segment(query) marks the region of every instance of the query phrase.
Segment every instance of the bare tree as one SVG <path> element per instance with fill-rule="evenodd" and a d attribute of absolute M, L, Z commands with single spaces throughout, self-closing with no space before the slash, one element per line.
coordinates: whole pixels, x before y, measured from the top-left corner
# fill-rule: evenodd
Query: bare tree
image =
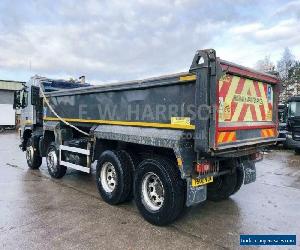
<path fill-rule="evenodd" d="M 281 58 L 277 63 L 277 70 L 279 73 L 281 79 L 282 85 L 282 89 L 280 97 L 280 100 L 283 102 L 287 101 L 288 98 L 293 95 L 298 94 L 298 92 L 295 92 L 295 89 L 298 89 L 297 83 L 292 79 L 291 75 L 291 71 L 295 64 L 295 57 L 291 52 L 289 48 L 285 48 Z"/>
<path fill-rule="evenodd" d="M 282 80 L 286 80 L 287 79 L 289 75 L 289 71 L 294 64 L 295 62 L 295 56 L 293 55 L 288 47 L 287 46 L 284 50 L 282 57 L 277 63 L 277 70 L 279 73 Z"/>
<path fill-rule="evenodd" d="M 288 92 L 289 95 L 299 95 L 300 93 L 300 62 L 298 61 L 293 62 L 295 63 L 291 67 L 288 72 L 288 76 L 286 80 L 287 88 L 288 89 L 290 89 L 290 93 Z"/>
<path fill-rule="evenodd" d="M 257 61 L 257 62 L 255 66 L 255 67 L 258 71 L 265 72 L 270 72 L 274 71 L 275 67 L 274 63 L 271 60 L 269 55 L 267 56 L 265 56 L 265 58 L 261 60 Z"/>

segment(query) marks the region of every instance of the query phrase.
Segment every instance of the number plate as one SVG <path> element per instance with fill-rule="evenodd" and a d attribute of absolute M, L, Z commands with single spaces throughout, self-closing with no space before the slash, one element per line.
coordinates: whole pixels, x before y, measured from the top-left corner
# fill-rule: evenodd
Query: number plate
<path fill-rule="evenodd" d="M 209 176 L 201 179 L 192 179 L 192 187 L 195 187 L 207 184 L 213 182 L 213 176 Z"/>

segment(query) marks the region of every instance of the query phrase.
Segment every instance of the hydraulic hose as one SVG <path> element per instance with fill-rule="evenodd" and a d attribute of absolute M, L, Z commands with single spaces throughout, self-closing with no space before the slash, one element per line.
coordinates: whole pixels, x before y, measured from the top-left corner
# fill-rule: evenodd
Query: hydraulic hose
<path fill-rule="evenodd" d="M 85 135 L 88 136 L 89 136 L 89 134 L 75 126 L 71 124 L 58 115 L 53 108 L 49 103 L 46 97 L 41 84 L 39 81 L 39 84 L 42 96 L 45 102 L 53 114 L 62 122 L 66 125 Z"/>

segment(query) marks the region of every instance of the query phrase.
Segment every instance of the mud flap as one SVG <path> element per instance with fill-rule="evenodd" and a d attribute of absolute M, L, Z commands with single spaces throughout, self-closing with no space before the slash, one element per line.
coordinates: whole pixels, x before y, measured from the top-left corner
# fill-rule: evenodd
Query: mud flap
<path fill-rule="evenodd" d="M 206 200 L 207 198 L 207 185 L 204 185 L 196 187 L 192 187 L 191 178 L 188 178 L 187 181 L 187 192 L 186 205 L 187 207 L 196 205 Z"/>
<path fill-rule="evenodd" d="M 256 170 L 255 163 L 250 161 L 245 161 L 247 162 L 243 162 L 243 165 L 242 163 L 244 170 L 244 184 L 248 184 L 256 181 Z"/>

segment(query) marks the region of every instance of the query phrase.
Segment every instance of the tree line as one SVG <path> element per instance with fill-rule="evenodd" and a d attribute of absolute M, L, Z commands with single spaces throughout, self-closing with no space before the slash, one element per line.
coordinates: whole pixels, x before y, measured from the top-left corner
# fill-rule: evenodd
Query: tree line
<path fill-rule="evenodd" d="M 267 56 L 262 60 L 257 61 L 255 68 L 260 71 L 270 73 L 278 73 L 282 83 L 282 85 L 280 97 L 280 101 L 284 103 L 291 96 L 300 95 L 300 61 L 296 59 L 294 55 L 289 48 L 285 48 L 283 52 L 282 57 L 277 61 L 276 65 L 271 61 L 270 56 Z"/>

